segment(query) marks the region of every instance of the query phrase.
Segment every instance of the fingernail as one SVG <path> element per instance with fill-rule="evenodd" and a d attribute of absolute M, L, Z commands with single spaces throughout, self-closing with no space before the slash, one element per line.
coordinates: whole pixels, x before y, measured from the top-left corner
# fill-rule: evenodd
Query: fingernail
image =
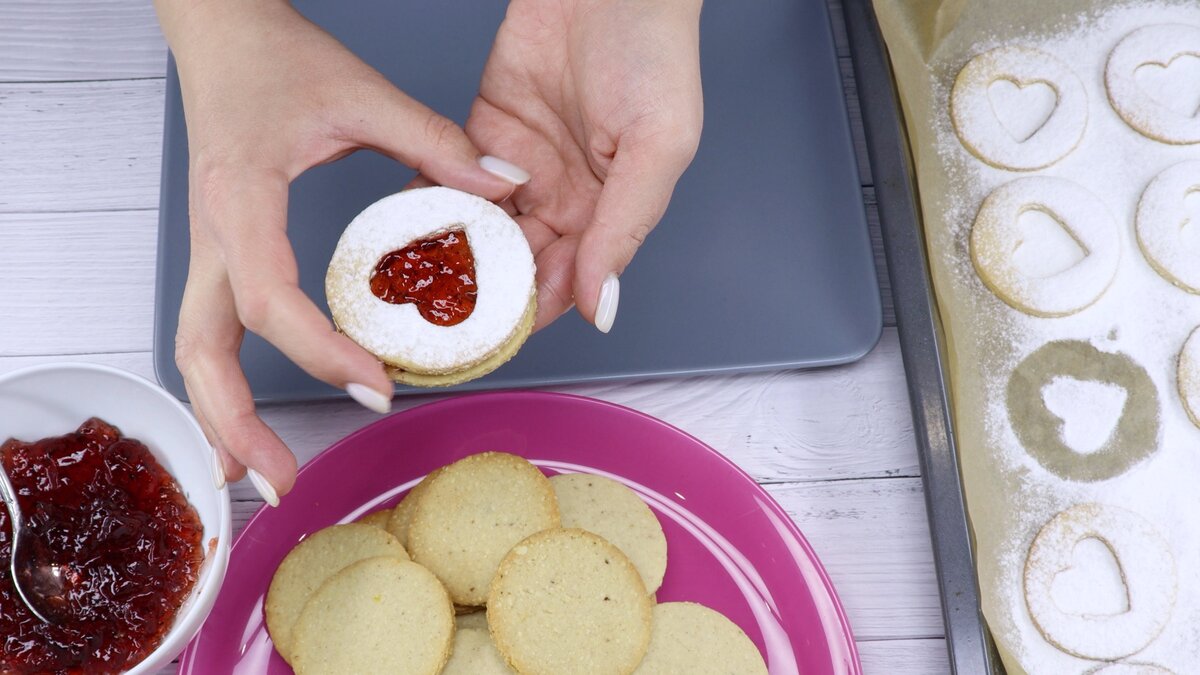
<path fill-rule="evenodd" d="M 616 273 L 611 273 L 605 278 L 600 291 L 595 315 L 594 326 L 603 333 L 608 333 L 613 325 L 619 304 L 620 288 L 619 279 Z"/>
<path fill-rule="evenodd" d="M 489 155 L 484 155 L 478 160 L 479 166 L 486 171 L 515 185 L 523 185 L 529 181 L 531 177 L 529 173 L 523 169 L 505 160 Z"/>
<path fill-rule="evenodd" d="M 249 469 L 246 474 L 260 495 L 266 503 L 273 507 L 279 506 L 279 498 L 274 488 L 263 476 L 253 469 Z"/>
<path fill-rule="evenodd" d="M 226 484 L 226 478 L 219 453 L 214 448 L 211 459 L 211 473 L 214 486 L 218 491 L 223 489 Z"/>
<path fill-rule="evenodd" d="M 391 402 L 390 398 L 364 385 L 356 383 L 351 383 L 346 386 L 346 391 L 350 397 L 363 406 L 368 409 L 381 414 L 388 414 L 391 410 Z"/>

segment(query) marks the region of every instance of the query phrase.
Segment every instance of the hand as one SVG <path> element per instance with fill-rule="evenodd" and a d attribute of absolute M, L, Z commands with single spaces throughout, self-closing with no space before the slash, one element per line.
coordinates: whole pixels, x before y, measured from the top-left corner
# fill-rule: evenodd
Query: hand
<path fill-rule="evenodd" d="M 160 0 L 156 4 L 165 34 L 177 60 L 188 127 L 191 258 L 176 339 L 176 356 L 195 414 L 218 455 L 216 482 L 239 478 L 246 472 L 267 503 L 276 504 L 295 482 L 296 460 L 284 443 L 258 416 L 237 356 L 246 328 L 262 336 L 314 377 L 346 390 L 361 403 L 381 413 L 389 410 L 393 386 L 378 360 L 333 329 L 330 322 L 299 288 L 297 265 L 286 232 L 288 183 L 308 168 L 343 157 L 361 147 L 376 150 L 418 170 L 431 180 L 495 200 L 504 200 L 527 175 L 514 167 L 490 159 L 489 167 L 511 176 L 509 181 L 482 169 L 478 152 L 459 127 L 402 93 L 331 37 L 280 0 L 210 0 L 199 2 Z"/>
<path fill-rule="evenodd" d="M 505 204 L 522 227 L 535 253 L 538 272 L 538 329 L 576 304 L 581 314 L 605 333 L 613 326 L 619 297 L 619 276 L 665 211 L 676 182 L 695 154 L 703 122 L 698 43 L 700 4 L 699 0 L 511 0 L 488 62 L 465 130 L 481 150 L 504 157 L 530 170 L 534 178 Z"/>

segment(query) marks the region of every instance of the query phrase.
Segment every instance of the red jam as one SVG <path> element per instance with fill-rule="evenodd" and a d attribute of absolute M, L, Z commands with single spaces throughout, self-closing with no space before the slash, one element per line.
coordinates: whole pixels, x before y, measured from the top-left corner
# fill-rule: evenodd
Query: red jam
<path fill-rule="evenodd" d="M 140 441 L 122 437 L 118 429 L 94 417 L 83 423 L 76 432 L 31 443 L 11 439 L 0 445 L 0 456 L 17 492 L 25 527 L 23 536 L 34 536 L 34 548 L 53 559 L 47 562 L 60 566 L 67 581 L 62 621 L 56 625 L 43 624 L 20 602 L 10 578 L 11 533 L 6 509 L 0 507 L 0 675 L 43 673 L 116 673 L 132 667 L 155 649 L 171 626 L 177 610 L 194 587 L 203 558 L 201 522 L 177 484 Z"/>
<path fill-rule="evenodd" d="M 370 281 L 371 289 L 376 297 L 393 304 L 415 303 L 422 317 L 435 325 L 448 326 L 460 323 L 472 313 L 476 304 L 475 263 L 465 232 L 460 229 L 455 229 L 419 240 L 403 248 L 384 255 L 378 263 Z"/>

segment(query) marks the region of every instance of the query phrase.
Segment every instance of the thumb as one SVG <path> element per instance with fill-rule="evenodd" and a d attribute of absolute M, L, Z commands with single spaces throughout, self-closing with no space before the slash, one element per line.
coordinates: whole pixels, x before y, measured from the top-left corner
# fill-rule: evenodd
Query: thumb
<path fill-rule="evenodd" d="M 619 277 L 665 212 L 676 183 L 691 157 L 674 162 L 653 151 L 651 146 L 641 146 L 638 151 L 618 149 L 610 166 L 590 224 L 581 237 L 575 261 L 574 296 L 578 311 L 602 332 L 607 333 L 612 327 L 619 303 L 620 291 Z"/>
<path fill-rule="evenodd" d="M 422 175 L 439 184 L 473 193 L 493 201 L 501 201 L 510 196 L 516 187 L 530 180 L 528 172 L 500 158 L 483 156 L 457 124 L 390 85 L 382 88 L 378 101 L 369 107 L 369 118 L 358 127 L 358 137 L 352 140 L 362 145 L 376 150 L 416 170 Z"/>

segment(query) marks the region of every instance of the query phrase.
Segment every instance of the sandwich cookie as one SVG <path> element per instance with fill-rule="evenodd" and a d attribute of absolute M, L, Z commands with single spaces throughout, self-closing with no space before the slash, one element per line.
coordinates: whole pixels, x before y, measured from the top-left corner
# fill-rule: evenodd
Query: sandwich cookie
<path fill-rule="evenodd" d="M 382 361 L 395 381 L 418 386 L 449 386 L 485 375 L 512 358 L 531 332 L 536 308 L 535 266 L 530 248 L 519 226 L 498 206 L 477 196 L 441 186 L 404 191 L 384 198 L 366 208 L 348 225 L 335 250 L 326 277 L 327 300 L 337 329 Z"/>

